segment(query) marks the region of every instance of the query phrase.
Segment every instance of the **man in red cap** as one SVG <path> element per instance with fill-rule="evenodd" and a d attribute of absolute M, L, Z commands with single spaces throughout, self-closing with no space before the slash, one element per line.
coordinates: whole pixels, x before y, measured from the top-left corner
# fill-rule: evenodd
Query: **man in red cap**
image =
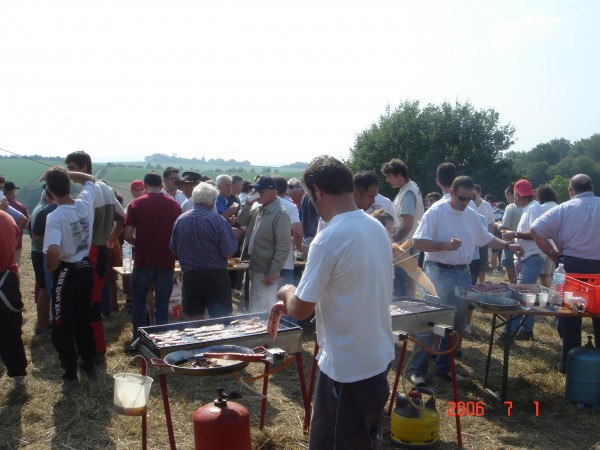
<path fill-rule="evenodd" d="M 525 253 L 522 259 L 515 255 L 515 266 L 518 284 L 536 284 L 545 265 L 545 255 L 535 242 L 530 231 L 531 226 L 536 219 L 542 215 L 543 211 L 540 204 L 534 198 L 535 194 L 531 184 L 527 179 L 521 179 L 514 184 L 515 205 L 524 209 L 516 231 L 503 232 L 503 238 L 508 241 L 515 240 L 524 249 Z M 527 316 L 518 332 L 514 337 L 515 340 L 529 340 L 533 339 L 534 316 Z M 515 316 L 512 323 L 514 332 L 523 318 L 522 316 Z M 501 344 L 506 337 L 506 327 L 499 340 Z"/>

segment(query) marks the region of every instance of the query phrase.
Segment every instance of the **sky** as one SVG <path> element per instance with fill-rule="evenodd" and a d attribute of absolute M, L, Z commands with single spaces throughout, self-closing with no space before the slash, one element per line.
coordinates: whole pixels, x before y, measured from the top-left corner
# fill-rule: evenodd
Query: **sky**
<path fill-rule="evenodd" d="M 600 132 L 598 75 L 600 71 L 600 3 L 594 0 L 386 1 L 222 1 L 216 2 L 135 0 L 94 2 L 78 0 L 4 2 L 0 9 L 0 156 L 8 151 L 20 154 L 64 155 L 83 148 L 96 161 L 139 161 L 155 152 L 181 156 L 246 160 L 258 165 L 276 165 L 309 160 L 323 153 L 347 160 L 357 135 L 377 121 L 388 105 L 393 109 L 406 100 L 418 100 L 423 103 L 469 102 L 477 109 L 496 109 L 502 124 L 510 123 L 516 128 L 514 150 L 522 151 L 561 136 L 573 142 Z"/>

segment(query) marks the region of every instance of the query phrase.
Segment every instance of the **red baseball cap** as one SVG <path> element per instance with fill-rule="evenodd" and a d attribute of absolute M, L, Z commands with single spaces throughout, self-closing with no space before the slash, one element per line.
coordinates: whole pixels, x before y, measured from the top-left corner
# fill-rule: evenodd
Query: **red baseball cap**
<path fill-rule="evenodd" d="M 514 186 L 514 191 L 521 197 L 525 197 L 534 196 L 534 192 L 531 184 L 528 180 L 524 179 L 520 179 L 522 180 L 517 181 Z"/>
<path fill-rule="evenodd" d="M 135 180 L 131 182 L 130 187 L 130 191 L 145 189 L 145 185 L 144 185 L 143 181 L 139 180 Z"/>

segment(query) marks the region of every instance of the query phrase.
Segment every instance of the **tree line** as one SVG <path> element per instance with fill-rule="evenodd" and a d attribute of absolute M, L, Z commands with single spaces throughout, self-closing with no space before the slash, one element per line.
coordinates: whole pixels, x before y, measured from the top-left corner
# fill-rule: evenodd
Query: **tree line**
<path fill-rule="evenodd" d="M 504 198 L 504 188 L 521 178 L 527 178 L 536 187 L 541 184 L 549 184 L 553 186 L 562 201 L 568 199 L 566 188 L 570 177 L 577 173 L 587 173 L 596 184 L 600 183 L 600 143 L 600 133 L 572 143 L 562 138 L 539 144 L 527 152 L 507 151 L 514 143 L 515 128 L 509 123 L 501 123 L 499 113 L 492 109 L 477 109 L 469 103 L 449 103 L 421 105 L 419 101 L 405 101 L 393 110 L 388 106 L 377 122 L 357 135 L 354 146 L 350 150 L 350 156 L 347 162 L 353 171 L 374 170 L 380 178 L 380 192 L 391 197 L 393 192 L 380 173 L 381 165 L 393 158 L 400 158 L 407 164 L 410 176 L 419 186 L 423 195 L 440 189 L 435 185 L 435 169 L 441 162 L 451 162 L 456 165 L 458 173 L 471 176 L 481 186 L 485 194 L 492 194 L 498 201 Z"/>

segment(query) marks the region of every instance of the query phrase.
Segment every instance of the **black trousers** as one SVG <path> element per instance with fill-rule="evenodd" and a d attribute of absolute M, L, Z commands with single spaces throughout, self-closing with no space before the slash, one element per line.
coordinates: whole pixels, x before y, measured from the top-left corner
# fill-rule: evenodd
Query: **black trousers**
<path fill-rule="evenodd" d="M 203 314 L 206 308 L 210 317 L 220 317 L 232 314 L 232 307 L 231 284 L 227 270 L 224 268 L 213 270 L 196 270 L 183 272 L 182 287 L 182 310 L 185 316 L 195 316 Z"/>
<path fill-rule="evenodd" d="M 377 448 L 378 442 L 378 434 L 381 428 L 385 405 L 389 395 L 389 386 L 387 380 L 388 368 L 383 373 L 364 380 L 351 383 L 340 383 L 333 380 L 323 373 L 319 372 L 316 386 L 313 411 L 309 439 L 309 450 L 369 450 Z"/>
<path fill-rule="evenodd" d="M 7 369 L 7 373 L 9 377 L 14 377 L 26 375 L 27 360 L 21 335 L 22 331 L 22 313 L 13 311 L 5 305 L 4 301 L 0 299 L 0 357 Z M 0 272 L 0 280 L 6 273 L 6 277 L 0 289 L 13 308 L 19 310 L 23 307 L 19 285 L 18 276 L 12 272 Z"/>
<path fill-rule="evenodd" d="M 53 272 L 53 287 L 52 292 L 51 315 L 53 327 L 51 335 L 53 344 L 58 353 L 61 366 L 65 372 L 62 379 L 77 379 L 77 363 L 78 357 L 82 358 L 84 369 L 94 369 L 95 347 L 92 330 L 90 323 L 90 312 L 94 277 L 92 265 L 88 258 L 84 258 L 81 262 L 73 263 L 61 262 L 60 266 Z"/>

